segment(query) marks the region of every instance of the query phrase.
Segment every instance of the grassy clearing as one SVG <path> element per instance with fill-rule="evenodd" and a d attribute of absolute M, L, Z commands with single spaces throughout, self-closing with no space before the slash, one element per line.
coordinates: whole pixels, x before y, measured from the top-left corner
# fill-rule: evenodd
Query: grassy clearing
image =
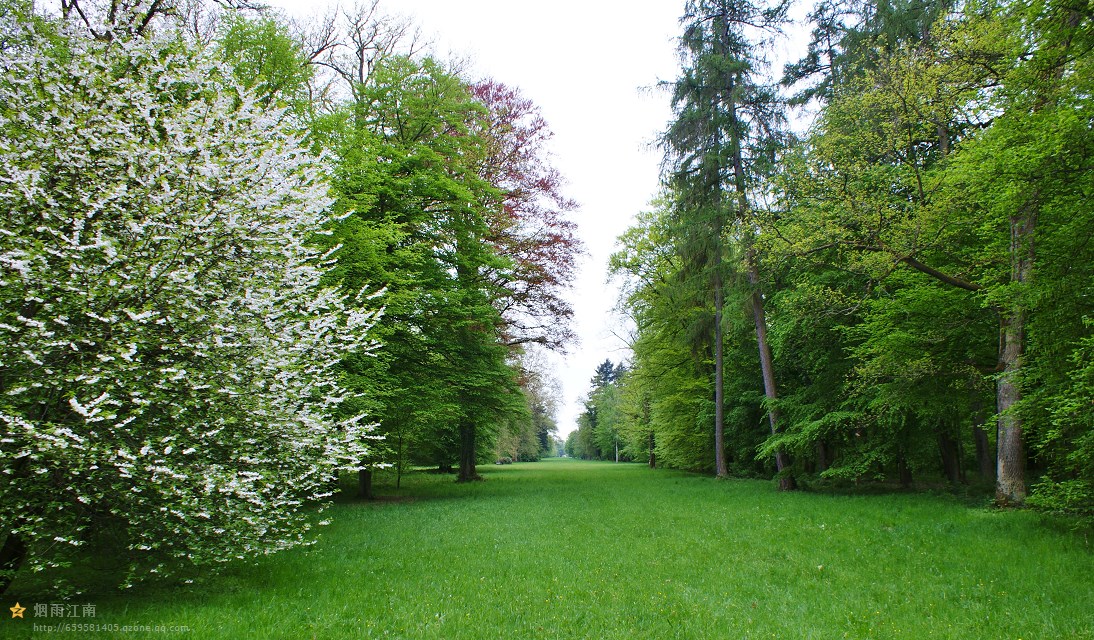
<path fill-rule="evenodd" d="M 768 482 L 725 481 L 629 465 L 556 460 L 484 469 L 487 482 L 456 486 L 449 477 L 417 473 L 405 479 L 397 501 L 340 503 L 318 546 L 277 556 L 187 590 L 142 591 L 122 597 L 96 597 L 96 624 L 185 625 L 190 633 L 96 633 L 96 637 L 305 638 L 1094 638 L 1094 553 L 1083 538 L 1046 528 L 1035 514 L 971 509 L 952 499 L 922 495 L 842 496 L 776 492 Z M 33 620 L 3 620 L 0 633 L 27 638 Z"/>

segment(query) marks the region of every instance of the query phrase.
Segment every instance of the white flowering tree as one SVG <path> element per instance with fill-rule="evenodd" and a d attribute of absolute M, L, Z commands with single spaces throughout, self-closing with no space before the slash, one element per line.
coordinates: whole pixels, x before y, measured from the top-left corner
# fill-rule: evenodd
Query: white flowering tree
<path fill-rule="evenodd" d="M 318 284 L 327 256 L 317 256 L 306 240 L 326 223 L 327 192 L 321 163 L 293 136 L 280 111 L 263 108 L 209 55 L 171 28 L 90 31 L 86 23 L 24 19 L 0 10 L 0 356 L 0 593 L 20 567 L 36 570 L 65 564 L 68 551 L 89 541 L 105 523 L 121 533 L 131 565 L 127 580 L 281 550 L 309 541 L 308 532 L 338 470 L 355 470 L 368 455 L 372 428 L 359 418 L 331 419 L 345 399 L 336 368 L 341 354 L 368 348 L 366 334 L 377 313 Z"/>

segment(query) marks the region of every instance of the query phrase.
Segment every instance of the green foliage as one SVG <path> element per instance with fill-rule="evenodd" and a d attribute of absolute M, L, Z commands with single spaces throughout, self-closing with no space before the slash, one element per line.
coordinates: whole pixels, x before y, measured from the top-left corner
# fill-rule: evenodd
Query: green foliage
<path fill-rule="evenodd" d="M 785 84 L 799 83 L 797 101 L 818 107 L 815 125 L 802 140 L 781 151 L 758 115 L 770 94 L 752 75 L 758 63 L 740 52 L 733 21 L 750 14 L 757 26 L 770 16 L 749 3 L 688 3 L 685 19 L 684 70 L 673 97 L 678 117 L 665 137 L 672 171 L 667 199 L 623 235 L 610 268 L 625 281 L 622 302 L 637 327 L 632 373 L 622 412 L 655 438 L 659 464 L 702 469 L 710 432 L 698 425 L 716 415 L 715 390 L 702 380 L 717 368 L 717 346 L 725 352 L 726 448 L 743 473 L 772 471 L 750 461 L 786 451 L 796 460 L 790 473 L 823 478 L 969 481 L 974 469 L 984 482 L 998 479 L 1001 499 L 1020 503 L 1025 493 L 1024 466 L 1030 466 L 1035 505 L 1089 513 L 1089 427 L 1076 408 L 1090 394 L 1084 381 L 1094 278 L 1088 201 L 1093 192 L 1090 15 L 1066 3 L 1003 4 L 988 1 L 952 7 L 943 3 L 820 3 L 812 14 L 815 30 L 807 58 L 787 68 Z M 757 311 L 762 307 L 774 358 L 775 386 L 761 397 L 757 374 L 741 364 L 751 358 L 747 326 L 732 310 Z M 767 438 L 757 427 L 762 410 L 781 417 L 781 427 Z M 774 200 L 767 213 L 749 203 Z"/>
<path fill-rule="evenodd" d="M 636 460 L 649 460 L 652 440 L 656 465 L 693 470 L 713 470 L 713 366 L 709 337 L 711 333 L 711 312 L 700 300 L 693 281 L 680 273 L 681 260 L 671 243 L 673 227 L 667 201 L 660 201 L 654 211 L 640 214 L 639 223 L 621 237 L 621 249 L 610 258 L 614 276 L 620 280 L 627 297 L 624 301 L 639 329 L 630 370 L 622 379 L 618 394 L 624 450 Z M 728 398 L 748 397 L 747 403 L 736 404 L 727 413 L 727 452 L 737 472 L 749 474 L 757 470 L 753 459 L 762 390 L 755 365 L 755 344 L 742 313 L 734 324 L 727 323 L 727 372 Z"/>
<path fill-rule="evenodd" d="M 449 468 L 460 452 L 461 474 L 473 475 L 474 448 L 480 457 L 537 458 L 549 449 L 554 407 L 531 375 L 521 376 L 517 363 L 525 344 L 561 348 L 572 335 L 567 322 L 572 310 L 561 296 L 573 274 L 573 260 L 578 245 L 565 213 L 575 205 L 561 195 L 560 174 L 545 163 L 543 144 L 551 135 L 537 109 L 516 91 L 490 81 L 468 84 L 434 60 L 390 55 L 371 68 L 366 81 L 353 86 L 354 103 L 316 122 L 316 146 L 338 149 L 339 207 L 347 216 L 329 241 L 346 243 L 334 275 L 346 288 L 385 286 L 387 306 L 382 338 L 389 346 L 382 365 L 357 377 L 360 385 L 378 384 L 388 390 L 376 415 L 400 444 L 394 451 L 401 469 L 409 461 Z"/>
<path fill-rule="evenodd" d="M 220 58 L 231 66 L 236 81 L 251 90 L 267 106 L 287 106 L 301 115 L 311 108 L 308 92 L 308 84 L 313 75 L 312 67 L 304 55 L 298 42 L 292 38 L 282 24 L 270 17 L 250 19 L 239 14 L 230 13 L 223 18 L 215 44 Z"/>
<path fill-rule="evenodd" d="M 532 225 L 542 224 L 566 235 L 561 213 L 538 202 L 533 191 L 501 181 L 531 170 L 535 150 L 528 140 L 512 141 L 505 137 L 525 134 L 515 116 L 490 112 L 505 105 L 484 104 L 468 84 L 434 60 L 392 55 L 383 59 L 354 91 L 356 101 L 316 121 L 314 144 L 336 152 L 335 187 L 342 219 L 324 243 L 344 245 L 330 278 L 348 290 L 384 288 L 385 316 L 377 335 L 388 347 L 378 359 L 347 358 L 345 365 L 359 388 L 378 401 L 372 408 L 388 438 L 390 453 L 401 470 L 411 463 L 450 468 L 459 461 L 462 475 L 473 475 L 473 462 L 496 458 L 535 459 L 548 450 L 553 422 L 544 389 L 521 388 L 516 348 L 527 341 L 561 345 L 568 331 L 564 326 L 569 306 L 552 302 L 566 283 L 567 267 L 543 263 L 543 255 L 566 256 L 574 248 L 562 241 L 548 254 L 527 234 Z M 512 156 L 524 158 L 518 166 L 498 166 L 498 150 L 519 143 Z M 527 219 L 498 226 L 509 210 L 518 211 Z M 551 336 L 537 334 L 536 326 L 550 327 Z M 545 135 L 539 120 L 536 141 Z"/>
<path fill-rule="evenodd" d="M 1090 410 L 1094 402 L 1094 337 L 1088 336 L 1079 341 L 1071 356 L 1066 369 L 1070 380 L 1061 390 L 1051 396 L 1051 425 L 1038 431 L 1034 441 L 1038 451 L 1049 463 L 1047 475 L 1035 486 L 1031 504 L 1048 510 L 1079 514 L 1089 520 L 1094 519 L 1094 411 Z M 1094 326 L 1094 322 L 1087 321 L 1087 327 Z"/>

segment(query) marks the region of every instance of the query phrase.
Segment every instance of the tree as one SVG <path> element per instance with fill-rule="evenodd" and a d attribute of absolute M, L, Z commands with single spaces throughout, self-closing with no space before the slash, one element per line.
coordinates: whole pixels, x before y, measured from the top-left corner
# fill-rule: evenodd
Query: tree
<path fill-rule="evenodd" d="M 968 143 L 953 172 L 960 187 L 986 188 L 985 192 L 971 203 L 974 210 L 1006 223 L 996 228 L 998 246 L 1003 246 L 1009 273 L 987 293 L 1000 310 L 1001 329 L 997 394 L 998 432 L 997 501 L 1003 504 L 1023 504 L 1027 494 L 1023 387 L 1028 384 L 1025 363 L 1033 354 L 1028 353 L 1030 323 L 1039 313 L 1047 315 L 1055 307 L 1037 301 L 1037 291 L 1052 290 L 1054 282 L 1036 283 L 1037 273 L 1053 273 L 1051 256 L 1069 263 L 1072 258 L 1054 253 L 1055 247 L 1068 243 L 1068 234 L 1077 222 L 1090 220 L 1082 203 L 1089 195 L 1089 174 L 1094 148 L 1086 116 L 1090 114 L 1091 16 L 1088 10 L 1061 1 L 1013 7 L 1004 25 L 1010 25 L 1012 35 L 1008 41 L 1013 65 L 1002 74 L 1002 88 L 984 108 L 995 117 L 991 127 Z M 1060 273 L 1062 285 L 1072 280 Z M 1060 368 L 1060 362 L 1051 362 L 1050 369 Z M 989 172 L 995 174 L 990 183 L 986 181 Z M 1037 243 L 1053 239 L 1042 248 Z"/>
<path fill-rule="evenodd" d="M 713 417 L 712 349 L 709 343 L 710 326 L 705 294 L 707 283 L 689 276 L 678 253 L 671 201 L 663 199 L 655 201 L 653 210 L 638 214 L 638 222 L 619 238 L 621 249 L 612 255 L 610 263 L 612 276 L 621 279 L 622 294 L 621 305 L 635 325 L 631 380 L 645 388 L 649 398 L 649 430 L 646 437 L 653 439 L 655 463 L 668 467 L 708 471 L 714 470 L 714 446 L 709 424 Z M 627 412 L 644 415 L 646 407 L 630 405 Z M 607 373 L 608 365 L 598 368 Z"/>
<path fill-rule="evenodd" d="M 313 106 L 308 96 L 308 87 L 314 74 L 300 47 L 283 25 L 269 16 L 251 20 L 239 14 L 230 14 L 221 21 L 215 45 L 223 61 L 231 65 L 234 78 L 254 92 L 261 104 L 267 107 L 275 105 L 289 107 L 298 115 L 303 115 Z"/>
<path fill-rule="evenodd" d="M 903 45 L 919 46 L 929 41 L 931 27 L 955 5 L 951 0 L 886 0 L 882 2 L 860 2 L 856 0 L 819 0 L 807 17 L 813 26 L 807 50 L 803 58 L 785 66 L 782 84 L 786 87 L 800 87 L 790 101 L 800 106 L 815 101 L 824 106 L 844 91 L 853 90 L 854 82 L 867 73 L 874 70 Z"/>
<path fill-rule="evenodd" d="M 576 260 L 583 247 L 575 234 L 576 224 L 566 216 L 576 208 L 577 203 L 563 194 L 563 177 L 550 163 L 546 146 L 553 135 L 537 106 L 515 89 L 495 81 L 485 80 L 470 85 L 473 97 L 486 108 L 487 117 L 482 135 L 486 138 L 487 150 L 479 175 L 502 193 L 499 205 L 488 212 L 489 241 L 497 253 L 512 261 L 504 271 L 488 274 L 499 293 L 496 303 L 505 322 L 503 341 L 511 347 L 534 343 L 562 351 L 575 339 L 570 324 L 574 310 L 563 295 L 574 277 Z"/>
<path fill-rule="evenodd" d="M 347 361 L 363 391 L 371 384 L 382 388 L 377 411 L 382 430 L 407 446 L 406 457 L 447 467 L 459 462 L 461 480 L 473 479 L 480 443 L 486 452 L 493 449 L 487 437 L 493 424 L 521 398 L 514 371 L 507 363 L 508 352 L 500 337 L 503 324 L 494 302 L 499 294 L 488 276 L 505 272 L 510 261 L 496 254 L 484 240 L 489 231 L 485 212 L 497 201 L 499 192 L 477 174 L 487 150 L 480 132 L 483 109 L 472 98 L 464 82 L 431 59 L 417 60 L 393 54 L 372 68 L 365 84 L 356 87 L 356 100 L 317 122 L 316 142 L 336 151 L 339 160 L 334 182 L 338 200 L 334 208 L 343 215 L 329 242 L 345 244 L 331 278 L 348 291 L 365 286 L 386 288 L 386 318 L 378 329 L 390 355 L 379 362 L 357 358 Z"/>
<path fill-rule="evenodd" d="M 6 588 L 20 564 L 38 569 L 67 563 L 66 550 L 86 544 L 107 524 L 121 532 L 130 571 L 126 584 L 151 574 L 198 568 L 306 544 L 314 510 L 330 494 L 329 479 L 341 469 L 354 469 L 371 453 L 371 428 L 357 415 L 334 418 L 346 397 L 336 368 L 343 352 L 370 349 L 364 334 L 376 315 L 374 306 L 352 303 L 320 283 L 324 259 L 306 241 L 326 220 L 325 166 L 301 145 L 281 110 L 267 110 L 252 92 L 238 89 L 208 50 L 195 47 L 167 23 L 146 29 L 153 13 L 127 13 L 123 6 L 110 25 L 52 21 L 3 13 L 0 33 L 25 35 L 19 42 L 5 40 L 0 123 L 0 235 L 0 344 L 6 356 L 0 368 L 0 416 L 5 433 L 0 445 L 5 481 L 0 487 L 0 587 Z"/>
<path fill-rule="evenodd" d="M 776 33 L 785 17 L 786 2 L 766 8 L 749 2 L 696 0 L 686 4 L 680 54 L 685 66 L 682 77 L 673 84 L 673 105 L 676 115 L 664 137 L 667 164 L 671 167 L 669 183 L 679 216 L 680 254 L 694 261 L 694 270 L 709 282 L 713 310 L 715 474 L 721 477 L 728 475 L 724 449 L 724 362 L 723 321 L 727 275 L 727 237 L 737 241 L 752 294 L 749 303 L 755 328 L 772 434 L 778 434 L 777 391 L 769 343 L 757 249 L 754 245 L 755 199 L 765 188 L 763 177 L 770 173 L 783 115 L 774 90 L 760 81 L 759 46 L 748 38 L 748 30 Z M 784 452 L 775 452 L 780 473 L 788 464 Z M 786 474 L 780 476 L 780 487 L 791 488 L 794 480 Z"/>
<path fill-rule="evenodd" d="M 317 123 L 320 143 L 338 149 L 340 168 L 335 184 L 341 195 L 337 208 L 350 214 L 335 232 L 335 241 L 348 243 L 336 271 L 349 289 L 366 283 L 388 287 L 386 320 L 390 357 L 376 373 L 392 393 L 380 411 L 382 428 L 428 419 L 436 435 L 448 429 L 458 434 L 459 480 L 476 479 L 475 464 L 481 453 L 494 450 L 493 433 L 498 424 L 543 412 L 534 405 L 525 406 L 514 365 L 521 349 L 532 343 L 561 350 L 573 336 L 568 324 L 573 311 L 564 297 L 580 246 L 567 215 L 575 204 L 561 195 L 561 176 L 547 162 L 545 144 L 551 135 L 536 107 L 515 90 L 491 81 L 469 85 L 434 60 L 386 54 L 367 64 L 368 73 L 354 78 L 353 102 Z M 422 394 L 406 392 L 429 386 L 439 411 L 404 405 Z M 420 440 L 416 448 L 438 455 L 441 467 L 449 465 L 446 450 Z M 430 378 L 419 375 L 430 354 L 437 359 Z M 372 377 L 362 371 L 358 377 L 363 384 Z M 374 249 L 377 242 L 388 246 L 384 253 Z"/>
<path fill-rule="evenodd" d="M 880 283 L 899 269 L 910 269 L 958 291 L 996 317 L 1000 328 L 969 343 L 998 342 L 997 366 L 984 366 L 982 357 L 968 355 L 966 380 L 988 375 L 995 377 L 998 426 L 997 500 L 1003 504 L 1020 504 L 1026 498 L 1024 424 L 1036 405 L 1022 400 L 1029 374 L 1025 364 L 1039 357 L 1029 351 L 1028 328 L 1040 314 L 1051 314 L 1062 307 L 1046 293 L 1059 287 L 1049 282 L 1035 283 L 1036 271 L 1061 274 L 1059 282 L 1074 292 L 1077 280 L 1060 272 L 1035 249 L 1041 241 L 1050 256 L 1067 241 L 1061 231 L 1086 218 L 1075 205 L 1084 187 L 1069 177 L 1088 162 L 1089 138 L 1073 117 L 1087 108 L 1081 70 L 1088 66 L 1083 15 L 1072 7 L 1050 3 L 1029 7 L 970 4 L 912 35 L 886 44 L 887 56 L 855 78 L 843 80 L 849 90 L 837 95 L 826 107 L 807 151 L 815 159 L 811 171 L 800 183 L 806 206 L 783 219 L 780 234 L 793 239 L 795 224 L 816 241 L 800 248 L 807 254 L 829 254 L 833 260 Z M 1067 337 L 1042 342 L 1065 361 Z M 1083 310 L 1059 317 L 1077 332 Z"/>

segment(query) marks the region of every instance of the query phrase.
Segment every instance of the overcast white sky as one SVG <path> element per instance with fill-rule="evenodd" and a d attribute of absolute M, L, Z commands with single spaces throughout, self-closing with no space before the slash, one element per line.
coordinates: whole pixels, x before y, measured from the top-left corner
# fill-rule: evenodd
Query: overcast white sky
<path fill-rule="evenodd" d="M 623 343 L 612 334 L 619 329 L 619 319 L 611 313 L 619 294 L 606 280 L 608 259 L 618 237 L 658 192 L 660 153 L 651 144 L 671 117 L 666 93 L 647 90 L 661 80 L 673 80 L 679 71 L 675 47 L 684 0 L 658 0 L 643 3 L 621 0 L 555 0 L 535 3 L 517 0 L 389 0 L 381 4 L 386 13 L 410 16 L 434 43 L 435 54 L 471 59 L 471 76 L 491 78 L 518 88 L 539 106 L 555 135 L 551 147 L 554 162 L 569 182 L 567 193 L 581 205 L 573 216 L 587 250 L 571 299 L 575 309 L 575 328 L 581 339 L 565 357 L 552 358 L 564 398 L 558 417 L 561 437 L 576 428 L 576 419 L 583 409 L 578 399 L 586 392 L 595 367 L 607 358 L 617 362 L 629 356 Z M 269 0 L 298 17 L 318 14 L 328 5 L 300 0 Z"/>

